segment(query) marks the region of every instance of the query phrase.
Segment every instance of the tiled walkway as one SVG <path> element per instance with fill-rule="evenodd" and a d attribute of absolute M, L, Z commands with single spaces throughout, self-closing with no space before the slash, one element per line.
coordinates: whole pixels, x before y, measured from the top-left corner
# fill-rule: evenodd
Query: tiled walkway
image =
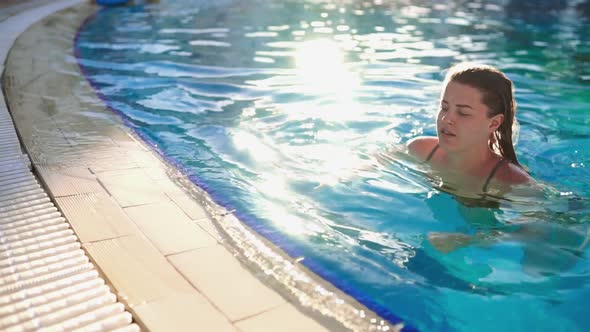
<path fill-rule="evenodd" d="M 76 330 L 95 331 L 139 331 L 138 325 L 132 323 L 132 316 L 116 298 L 89 260 L 66 220 L 50 199 L 31 170 L 31 165 L 27 155 L 23 153 L 3 96 L 0 94 L 0 331 L 72 331 Z M 10 30 L 13 34 L 6 33 L 2 35 L 2 45 L 8 45 L 25 26 L 10 16 L 18 17 L 19 9 L 32 8 L 21 3 L 17 8 L 11 7 L 7 15 L 0 15 L 0 31 Z"/>
<path fill-rule="evenodd" d="M 80 99 L 79 95 L 89 96 L 90 86 L 83 80 L 72 52 L 74 35 L 83 20 L 94 12 L 97 8 L 83 3 L 34 24 L 35 17 L 43 17 L 56 10 L 81 1 L 54 1 L 0 21 L 0 30 L 18 36 L 27 26 L 31 25 L 14 43 L 3 35 L 0 40 L 0 58 L 4 59 L 8 49 L 12 48 L 6 62 L 3 83 L 11 113 L 33 168 L 80 241 L 82 247 L 134 319 L 142 328 L 153 331 L 307 331 L 347 330 L 341 323 L 316 313 L 310 318 L 311 309 L 302 309 L 265 284 L 269 283 L 268 277 L 244 265 L 224 245 L 225 241 L 203 207 L 176 183 L 186 180 L 135 137 L 96 96 Z M 353 315 L 360 315 L 367 319 L 374 317 L 366 311 L 355 309 Z M 19 28 L 14 28 L 13 22 L 21 22 Z M 381 322 L 379 329 L 388 327 Z"/>

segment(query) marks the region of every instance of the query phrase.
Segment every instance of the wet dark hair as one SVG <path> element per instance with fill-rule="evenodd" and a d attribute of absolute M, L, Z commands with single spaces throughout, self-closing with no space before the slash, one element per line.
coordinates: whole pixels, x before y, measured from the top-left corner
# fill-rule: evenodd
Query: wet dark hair
<path fill-rule="evenodd" d="M 503 122 L 495 132 L 491 134 L 489 142 L 489 147 L 506 159 L 518 166 L 522 167 L 518 162 L 514 148 L 512 137 L 513 127 L 515 123 L 516 103 L 514 98 L 512 81 L 503 73 L 499 70 L 491 66 L 479 64 L 461 63 L 450 68 L 447 73 L 444 86 L 451 82 L 455 82 L 467 85 L 480 91 L 483 95 L 482 103 L 488 107 L 488 117 L 492 117 L 498 114 L 504 114 Z"/>

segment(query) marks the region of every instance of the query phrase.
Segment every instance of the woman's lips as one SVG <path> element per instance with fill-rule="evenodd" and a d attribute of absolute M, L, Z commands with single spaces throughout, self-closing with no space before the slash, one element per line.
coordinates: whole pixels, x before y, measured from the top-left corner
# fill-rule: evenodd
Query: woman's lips
<path fill-rule="evenodd" d="M 449 137 L 456 137 L 456 134 L 452 133 L 453 132 L 448 131 L 445 129 L 441 129 L 440 132 L 443 135 Z"/>

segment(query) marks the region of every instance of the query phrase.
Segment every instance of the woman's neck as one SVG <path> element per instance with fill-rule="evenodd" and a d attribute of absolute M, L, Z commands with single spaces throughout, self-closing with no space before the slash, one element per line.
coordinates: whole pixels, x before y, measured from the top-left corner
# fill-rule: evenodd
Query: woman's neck
<path fill-rule="evenodd" d="M 496 159 L 496 154 L 493 152 L 487 146 L 484 148 L 478 147 L 467 150 L 448 153 L 446 155 L 445 161 L 449 170 L 464 174 L 470 174 L 475 175 L 483 172 L 492 160 Z"/>

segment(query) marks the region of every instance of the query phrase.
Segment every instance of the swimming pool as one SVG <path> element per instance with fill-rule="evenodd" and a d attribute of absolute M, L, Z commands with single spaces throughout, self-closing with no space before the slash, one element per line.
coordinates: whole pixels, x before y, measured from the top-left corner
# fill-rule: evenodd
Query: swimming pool
<path fill-rule="evenodd" d="M 590 211 L 585 203 L 590 194 L 588 183 L 590 101 L 587 86 L 590 79 L 588 19 L 573 5 L 561 4 L 539 9 L 497 1 L 480 4 L 390 1 L 359 2 L 309 1 L 225 1 L 211 3 L 207 1 L 162 1 L 158 4 L 101 10 L 82 27 L 75 45 L 80 66 L 105 102 L 125 119 L 127 124 L 183 170 L 217 202 L 233 212 L 242 221 L 295 258 L 303 258 L 301 263 L 391 322 L 404 321 L 407 330 L 490 331 L 494 330 L 583 331 L 589 320 L 584 304 L 589 292 L 590 263 L 585 240 Z M 401 145 L 416 135 L 433 134 L 442 70 L 456 61 L 480 61 L 500 67 L 515 83 L 521 128 L 517 148 L 518 156 L 534 177 L 553 187 L 542 201 L 517 197 L 493 207 L 468 206 L 439 190 L 412 162 L 383 156 L 388 147 Z M 484 245 L 462 247 L 448 253 L 437 251 L 425 238 L 430 232 L 488 232 L 505 229 L 515 236 Z"/>

